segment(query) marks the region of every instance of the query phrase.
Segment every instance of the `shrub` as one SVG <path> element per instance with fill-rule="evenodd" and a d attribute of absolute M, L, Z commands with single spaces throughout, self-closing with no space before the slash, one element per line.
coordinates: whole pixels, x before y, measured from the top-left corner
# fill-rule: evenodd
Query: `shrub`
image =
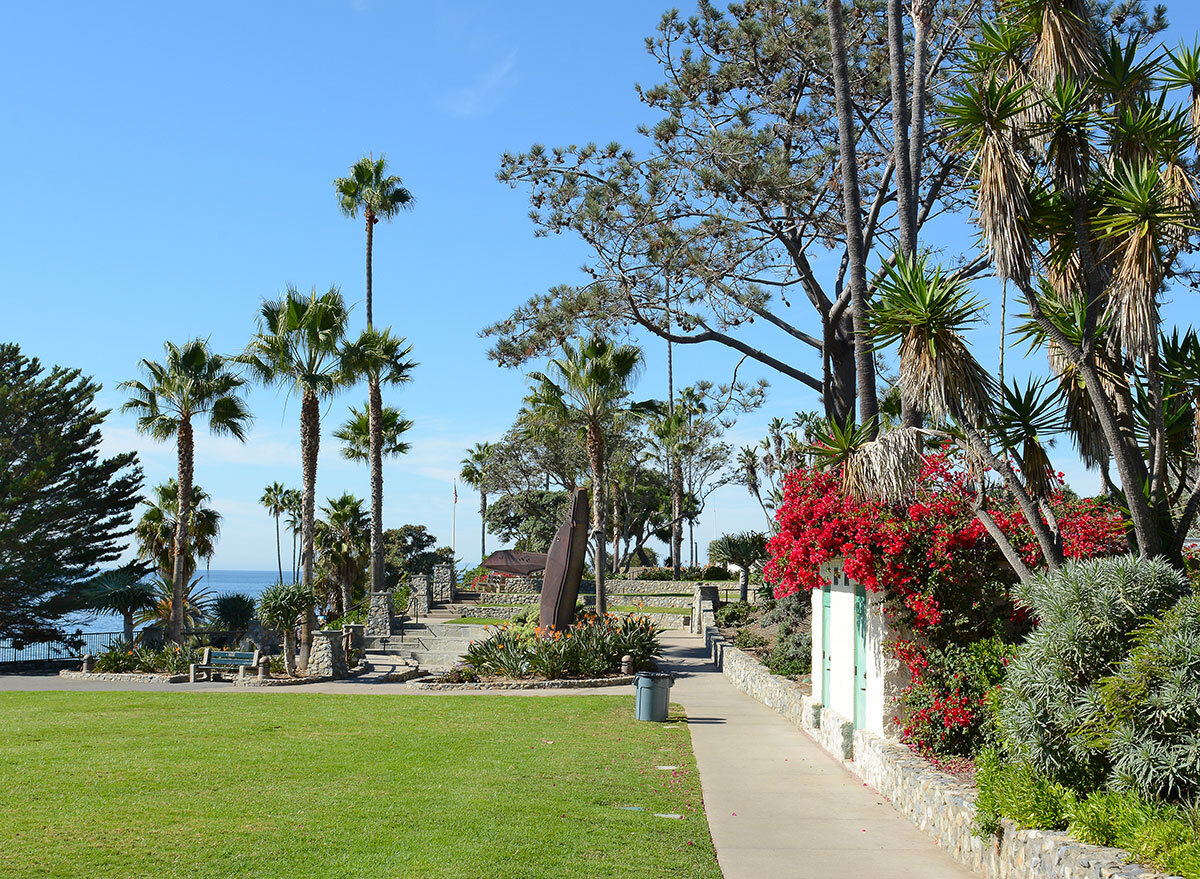
<path fill-rule="evenodd" d="M 733 641 L 734 646 L 740 649 L 755 649 L 763 647 L 768 643 L 767 638 L 748 629 L 741 629 L 736 634 Z"/>
<path fill-rule="evenodd" d="M 257 608 L 259 617 L 265 624 L 284 633 L 284 646 L 285 670 L 288 675 L 294 674 L 295 642 L 294 628 L 298 618 L 306 614 L 317 605 L 316 597 L 311 588 L 299 583 L 288 584 L 276 583 L 266 589 L 260 597 Z"/>
<path fill-rule="evenodd" d="M 1009 760 L 994 749 L 988 749 L 978 754 L 975 778 L 978 790 L 975 832 L 980 835 L 996 835 L 999 831 L 1001 818 L 1009 818 L 1024 827 L 1039 829 L 1066 829 L 1075 800 L 1074 794 L 1064 786 L 1053 781 L 1027 762 Z"/>
<path fill-rule="evenodd" d="M 216 599 L 213 606 L 213 615 L 219 626 L 236 633 L 241 633 L 247 631 L 255 613 L 255 602 L 250 596 L 243 593 L 225 593 Z"/>
<path fill-rule="evenodd" d="M 811 630 L 811 605 L 807 593 L 794 593 L 773 601 L 764 611 L 761 621 L 763 626 L 778 625 L 780 635 L 787 635 L 804 630 Z"/>
<path fill-rule="evenodd" d="M 1108 785 L 1118 790 L 1135 791 L 1143 797 L 1183 802 L 1200 796 L 1200 595 L 1184 598 L 1160 618 L 1139 628 L 1133 635 L 1133 648 L 1112 676 L 1102 681 L 1099 690 L 1100 707 L 1089 729 L 1094 730 L 1093 744 L 1104 748 L 1112 767 Z"/>
<path fill-rule="evenodd" d="M 725 567 L 721 565 L 709 565 L 702 570 L 701 579 L 705 581 L 728 581 L 736 578 L 736 574 L 730 571 Z"/>
<path fill-rule="evenodd" d="M 738 602 L 726 603 L 715 611 L 714 618 L 718 626 L 725 627 L 739 626 L 749 622 L 753 615 L 755 609 L 747 602 Z"/>
<path fill-rule="evenodd" d="M 1039 624 L 1010 663 L 997 719 L 1008 750 L 1057 781 L 1085 792 L 1097 788 L 1113 766 L 1098 743 L 1095 728 L 1101 707 L 1097 686 L 1101 678 L 1112 675 L 1133 645 L 1133 634 L 1146 614 L 1160 615 L 1189 590 L 1186 579 L 1166 563 L 1128 556 L 1069 563 L 1057 572 L 1038 576 L 1018 589 L 1019 600 L 1032 611 Z"/>
<path fill-rule="evenodd" d="M 549 679 L 564 677 L 591 677 L 619 671 L 623 655 L 631 655 L 636 668 L 645 668 L 662 649 L 658 639 L 659 631 L 648 618 L 634 615 L 622 617 L 587 614 L 563 632 L 510 623 L 499 626 L 485 639 L 472 642 L 464 657 L 464 664 L 479 674 L 516 678 L 537 674 Z"/>
<path fill-rule="evenodd" d="M 797 677 L 811 672 L 812 646 L 811 630 L 801 630 L 788 634 L 779 636 L 774 647 L 766 659 L 766 665 L 772 673 L 788 677 Z"/>
<path fill-rule="evenodd" d="M 1126 850 L 1140 863 L 1194 879 L 1200 876 L 1200 841 L 1186 814 L 1178 807 L 1148 801 L 1132 792 L 1096 791 L 1073 809 L 1068 829 L 1072 836 L 1090 844 L 1112 846 Z"/>
<path fill-rule="evenodd" d="M 154 652 L 138 645 L 120 640 L 110 642 L 105 651 L 96 656 L 94 663 L 94 671 L 102 673 L 132 673 L 153 671 L 153 660 Z"/>

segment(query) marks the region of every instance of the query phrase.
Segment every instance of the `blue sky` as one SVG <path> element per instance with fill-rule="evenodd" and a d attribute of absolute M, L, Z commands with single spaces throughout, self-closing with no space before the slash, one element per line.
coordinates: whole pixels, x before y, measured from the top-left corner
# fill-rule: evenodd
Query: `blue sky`
<path fill-rule="evenodd" d="M 541 143 L 637 141 L 633 128 L 646 117 L 632 84 L 656 82 L 656 68 L 642 46 L 662 11 L 655 2 L 427 3 L 330 0 L 292 3 L 38 3 L 10 8 L 0 59 L 0 113 L 8 135 L 0 140 L 0 283 L 5 305 L 5 338 L 45 361 L 80 367 L 103 383 L 102 403 L 116 410 L 123 399 L 115 384 L 134 375 L 139 357 L 160 357 L 162 340 L 207 336 L 218 351 L 238 352 L 251 333 L 258 304 L 290 282 L 304 288 L 339 283 L 362 323 L 363 231 L 338 213 L 330 182 L 365 152 L 383 153 L 417 198 L 416 210 L 377 228 L 375 258 L 376 321 L 409 338 L 421 365 L 411 385 L 387 398 L 414 418 L 413 453 L 386 465 L 386 523 L 424 522 L 447 544 L 451 529 L 451 484 L 466 446 L 499 436 L 509 425 L 526 387 L 522 374 L 491 364 L 477 331 L 531 295 L 575 278 L 587 253 L 575 240 L 533 238 L 524 194 L 494 181 L 501 153 Z M 257 419 L 249 443 L 199 438 L 195 474 L 226 518 L 214 568 L 272 568 L 274 526 L 257 502 L 264 485 L 276 480 L 299 485 L 298 405 L 273 389 L 255 388 L 248 399 Z M 702 548 L 719 532 L 762 526 L 761 514 L 740 485 L 716 493 L 696 536 Z M 756 441 L 769 417 L 816 406 L 815 396 L 780 376 L 754 371 L 772 380 L 768 406 L 739 424 L 730 439 L 738 445 Z M 136 435 L 131 419 L 114 412 L 105 426 L 109 449 L 138 449 L 150 482 L 173 475 L 174 449 Z M 319 499 L 349 491 L 367 497 L 366 468 L 340 460 L 327 432 L 318 474 Z M 735 358 L 702 345 L 677 353 L 677 384 L 727 377 Z M 456 537 L 460 556 L 473 564 L 479 526 L 476 497 L 460 487 Z M 640 396 L 665 394 L 665 351 L 651 339 Z M 327 407 L 329 430 L 366 394 L 356 389 Z M 1198 14 L 1180 5 L 1171 11 L 1177 33 L 1194 33 Z M 984 327 L 978 342 L 995 350 L 995 327 Z M 1087 488 L 1075 464 L 1063 467 Z"/>

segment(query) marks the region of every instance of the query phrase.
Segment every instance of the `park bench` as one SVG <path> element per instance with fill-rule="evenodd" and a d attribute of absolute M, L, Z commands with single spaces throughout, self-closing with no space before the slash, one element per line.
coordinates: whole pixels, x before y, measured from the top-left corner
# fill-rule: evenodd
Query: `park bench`
<path fill-rule="evenodd" d="M 247 652 L 216 650 L 206 646 L 203 652 L 201 662 L 189 664 L 189 681 L 193 683 L 197 681 L 197 672 L 204 674 L 209 681 L 215 680 L 214 675 L 223 671 L 236 669 L 239 680 L 245 677 L 247 669 L 260 670 L 260 651 Z"/>

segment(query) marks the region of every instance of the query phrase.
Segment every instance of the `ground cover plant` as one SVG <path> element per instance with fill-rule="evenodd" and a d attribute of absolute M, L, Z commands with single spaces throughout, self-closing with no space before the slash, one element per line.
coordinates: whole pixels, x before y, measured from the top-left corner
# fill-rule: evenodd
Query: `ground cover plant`
<path fill-rule="evenodd" d="M 543 876 L 719 878 L 688 735 L 683 725 L 634 722 L 629 698 L 602 696 L 534 698 L 502 697 L 335 696 L 308 694 L 53 693 L 0 693 L 0 784 L 7 793 L 0 803 L 0 876 L 120 878 L 131 876 L 194 877 L 198 879 L 292 875 L 311 877 L 380 876 L 461 879 Z M 655 765 L 678 765 L 676 773 L 658 772 Z"/>
<path fill-rule="evenodd" d="M 758 657 L 772 673 L 810 683 L 812 639 L 810 615 L 811 611 L 807 593 L 790 595 L 780 599 L 766 598 L 760 606 L 741 601 L 722 604 L 714 613 L 715 621 L 725 637 L 736 647 Z"/>

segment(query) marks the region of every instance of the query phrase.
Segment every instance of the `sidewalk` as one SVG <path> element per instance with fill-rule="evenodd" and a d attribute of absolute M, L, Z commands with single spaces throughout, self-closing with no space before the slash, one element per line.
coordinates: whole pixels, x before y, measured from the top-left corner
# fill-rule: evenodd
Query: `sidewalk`
<path fill-rule="evenodd" d="M 975 875 L 942 851 L 885 800 L 847 772 L 795 726 L 733 686 L 711 662 L 699 636 L 672 632 L 664 635 L 665 665 L 677 675 L 670 699 L 686 707 L 711 833 L 725 879 L 966 879 Z"/>

